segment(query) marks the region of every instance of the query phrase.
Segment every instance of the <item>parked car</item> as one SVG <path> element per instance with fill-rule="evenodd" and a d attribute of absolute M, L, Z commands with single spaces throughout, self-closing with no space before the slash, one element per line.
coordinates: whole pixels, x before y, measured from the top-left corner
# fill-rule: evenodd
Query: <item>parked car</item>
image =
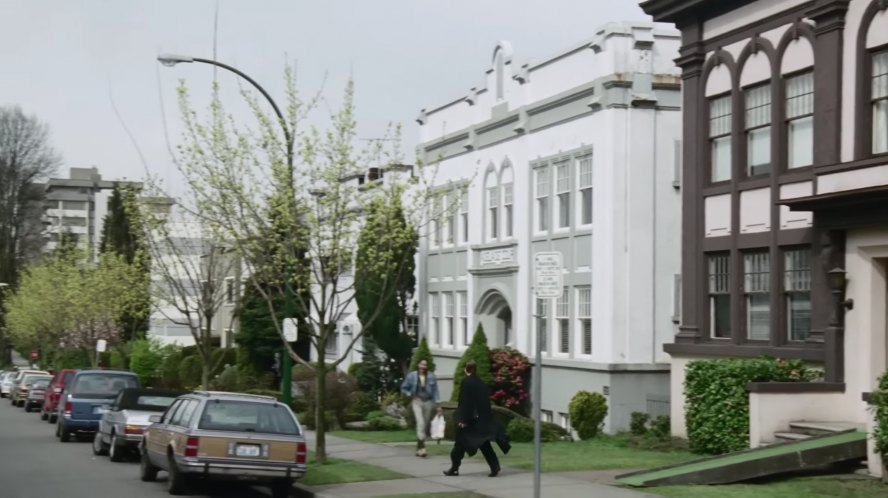
<path fill-rule="evenodd" d="M 51 377 L 48 372 L 36 370 L 24 370 L 26 371 L 21 371 L 12 384 L 9 397 L 10 397 L 10 403 L 15 406 L 22 407 L 24 406 L 24 402 L 30 385 L 37 377 Z"/>
<path fill-rule="evenodd" d="M 41 377 L 33 381 L 25 399 L 24 406 L 26 412 L 30 412 L 43 404 L 46 391 L 52 378 L 53 377 Z"/>
<path fill-rule="evenodd" d="M 63 369 L 56 373 L 50 383 L 49 387 L 46 391 L 41 416 L 41 420 L 46 420 L 52 424 L 56 423 L 59 402 L 62 393 L 70 382 L 74 375 L 79 370 L 75 369 Z"/>
<path fill-rule="evenodd" d="M 11 390 L 11 385 L 18 371 L 7 371 L 0 375 L 0 397 L 7 397 Z"/>
<path fill-rule="evenodd" d="M 189 481 L 199 478 L 249 480 L 271 486 L 273 498 L 287 497 L 293 481 L 303 477 L 306 471 L 306 443 L 302 429 L 291 409 L 273 397 L 241 394 L 201 391 L 179 397 L 162 415 L 154 415 L 149 418 L 153 423 L 146 429 L 140 449 L 141 459 L 141 480 L 153 481 L 161 469 L 168 473 L 167 485 L 170 494 L 180 494 L 188 487 Z"/>
<path fill-rule="evenodd" d="M 95 435 L 93 443 L 93 451 L 95 455 L 101 455 L 108 454 L 111 461 L 117 462 L 123 460 L 129 454 L 134 452 L 143 438 L 143 431 L 149 424 L 149 417 L 153 414 L 163 413 L 177 398 L 185 393 L 178 391 L 164 391 L 151 389 L 133 388 L 128 388 L 121 391 L 112 404 L 106 405 L 107 409 L 100 420 L 98 429 Z"/>
<path fill-rule="evenodd" d="M 104 413 L 103 405 L 107 404 L 118 395 L 121 390 L 130 387 L 141 387 L 138 376 L 134 372 L 109 370 L 83 370 L 76 373 L 71 380 L 70 385 L 63 393 L 59 406 L 56 435 L 62 442 L 69 442 L 72 435 L 83 433 L 93 433 L 98 429 L 99 421 Z"/>

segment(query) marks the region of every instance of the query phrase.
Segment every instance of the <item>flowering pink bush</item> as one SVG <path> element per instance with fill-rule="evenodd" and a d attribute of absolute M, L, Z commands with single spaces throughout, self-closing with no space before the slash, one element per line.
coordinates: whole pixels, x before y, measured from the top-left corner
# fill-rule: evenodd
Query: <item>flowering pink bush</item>
<path fill-rule="evenodd" d="M 529 393 L 528 388 L 529 384 L 530 364 L 528 359 L 520 352 L 511 348 L 500 348 L 491 350 L 491 373 L 492 377 L 491 394 L 491 399 L 496 405 L 504 407 L 522 415 L 526 415 L 529 401 Z"/>

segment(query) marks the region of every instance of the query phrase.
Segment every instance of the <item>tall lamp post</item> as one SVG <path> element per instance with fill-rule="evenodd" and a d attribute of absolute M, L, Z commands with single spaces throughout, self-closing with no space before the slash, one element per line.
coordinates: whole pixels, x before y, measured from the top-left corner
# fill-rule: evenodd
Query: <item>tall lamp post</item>
<path fill-rule="evenodd" d="M 284 116 L 276 103 L 267 91 L 252 78 L 235 67 L 210 59 L 171 54 L 162 54 L 156 58 L 162 65 L 170 67 L 180 63 L 202 63 L 219 67 L 235 74 L 248 82 L 261 93 L 270 105 L 277 117 L 285 137 L 288 174 L 289 180 L 287 187 L 289 198 L 294 200 L 293 181 L 294 174 L 293 155 L 294 139 L 293 134 Z M 282 357 L 282 400 L 289 405 L 292 400 L 292 361 L 287 347 L 283 347 Z M 290 318 L 293 314 L 293 291 L 291 283 L 292 279 L 288 269 L 288 273 L 285 284 L 285 303 L 284 316 Z"/>

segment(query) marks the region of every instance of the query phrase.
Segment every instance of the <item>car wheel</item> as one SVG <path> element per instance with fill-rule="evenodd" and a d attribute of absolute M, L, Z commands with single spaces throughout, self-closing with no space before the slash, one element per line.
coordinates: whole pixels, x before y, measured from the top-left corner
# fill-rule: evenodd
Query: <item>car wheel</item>
<path fill-rule="evenodd" d="M 45 421 L 48 420 L 49 416 L 48 415 L 45 411 L 41 411 L 41 420 Z"/>
<path fill-rule="evenodd" d="M 92 448 L 94 455 L 98 456 L 102 456 L 106 454 L 107 450 L 105 445 L 101 437 L 101 432 L 97 431 L 93 440 Z"/>
<path fill-rule="evenodd" d="M 109 447 L 108 451 L 109 457 L 112 462 L 121 462 L 124 460 L 123 449 L 119 445 L 117 438 L 116 433 L 112 433 Z"/>
<path fill-rule="evenodd" d="M 275 480 L 271 485 L 271 492 L 272 498 L 286 498 L 290 496 L 290 492 L 292 489 L 292 482 L 288 479 Z"/>
<path fill-rule="evenodd" d="M 71 432 L 63 426 L 65 425 L 59 422 L 57 432 L 58 432 L 58 436 L 61 442 L 65 442 L 66 443 L 71 441 Z"/>
<path fill-rule="evenodd" d="M 187 477 L 177 468 L 175 460 L 172 454 L 168 454 L 169 461 L 167 485 L 167 490 L 170 495 L 180 495 L 185 494 L 187 486 Z"/>
<path fill-rule="evenodd" d="M 32 409 L 30 404 L 26 404 L 25 407 L 25 412 L 29 413 L 33 410 Z"/>
<path fill-rule="evenodd" d="M 53 414 L 50 414 L 48 417 L 48 423 L 52 424 L 56 424 L 58 419 L 57 415 Z"/>
<path fill-rule="evenodd" d="M 144 482 L 151 482 L 155 481 L 158 473 L 159 469 L 151 463 L 146 451 L 147 450 L 141 450 L 140 469 L 140 479 Z"/>

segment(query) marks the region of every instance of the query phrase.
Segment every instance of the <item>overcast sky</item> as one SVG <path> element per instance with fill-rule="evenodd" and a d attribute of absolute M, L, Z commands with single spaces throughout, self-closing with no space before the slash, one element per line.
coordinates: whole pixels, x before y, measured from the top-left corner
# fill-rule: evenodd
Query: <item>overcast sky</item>
<path fill-rule="evenodd" d="M 412 152 L 417 140 L 416 116 L 421 108 L 452 100 L 480 82 L 498 39 L 512 42 L 516 64 L 547 55 L 591 37 L 596 27 L 610 21 L 648 19 L 634 0 L 219 0 L 217 57 L 254 77 L 283 105 L 282 67 L 287 60 L 297 62 L 300 88 L 306 93 L 317 91 L 326 72 L 325 95 L 337 99 L 349 74 L 355 78 L 357 113 L 360 137 L 380 137 L 389 122 L 404 124 L 404 149 Z M 212 57 L 216 0 L 0 0 L 0 105 L 17 105 L 50 125 L 53 145 L 63 157 L 62 176 L 67 176 L 67 168 L 97 166 L 105 178 L 144 178 L 144 168 L 136 147 L 123 129 L 128 127 L 152 172 L 168 179 L 173 172 L 164 134 L 165 122 L 173 146 L 179 139 L 178 113 L 175 88 L 183 78 L 197 101 L 208 96 L 212 72 L 209 66 L 194 64 L 165 68 L 155 62 L 157 54 L 165 52 Z M 227 105 L 238 98 L 236 81 L 219 73 Z M 237 104 L 230 106 L 239 118 L 251 119 Z"/>

